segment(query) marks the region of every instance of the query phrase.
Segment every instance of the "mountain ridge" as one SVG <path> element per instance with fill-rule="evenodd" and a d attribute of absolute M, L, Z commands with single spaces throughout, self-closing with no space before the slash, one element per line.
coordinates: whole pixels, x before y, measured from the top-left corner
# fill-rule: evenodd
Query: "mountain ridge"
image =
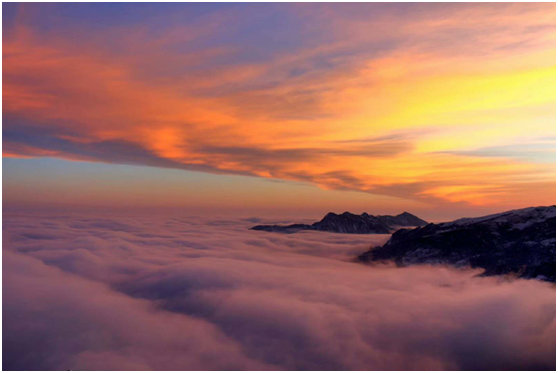
<path fill-rule="evenodd" d="M 412 229 L 400 229 L 382 246 L 377 246 L 358 256 L 357 261 L 368 263 L 383 261 L 392 261 L 401 266 L 417 264 L 449 264 L 457 267 L 468 266 L 485 269 L 484 275 L 502 275 L 511 274 L 524 278 L 536 278 L 556 283 L 556 205 L 518 209 L 476 218 L 464 218 L 449 222 L 435 224 L 431 223 L 425 226 Z"/>
<path fill-rule="evenodd" d="M 340 233 L 359 234 L 386 234 L 391 233 L 400 227 L 407 226 L 418 227 L 429 223 L 408 212 L 404 212 L 396 216 L 386 215 L 371 215 L 365 212 L 359 215 L 353 214 L 347 211 L 341 214 L 337 214 L 332 212 L 327 213 L 320 221 L 310 224 L 272 225 L 258 225 L 249 229 L 262 231 L 286 233 L 294 233 L 303 230 L 310 230 Z"/>

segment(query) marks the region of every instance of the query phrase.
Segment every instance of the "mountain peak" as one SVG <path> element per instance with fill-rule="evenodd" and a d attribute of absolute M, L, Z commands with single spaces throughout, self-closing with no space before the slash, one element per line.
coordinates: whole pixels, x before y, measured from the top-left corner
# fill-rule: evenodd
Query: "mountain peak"
<path fill-rule="evenodd" d="M 474 268 L 483 268 L 486 275 L 515 274 L 520 277 L 541 279 L 555 282 L 556 274 L 556 206 L 542 206 L 509 211 L 475 218 L 463 218 L 450 222 L 435 224 L 430 224 L 414 230 L 402 229 L 394 233 L 386 244 L 372 249 L 357 258 L 361 261 L 366 262 L 392 260 L 401 265 L 422 264 L 448 264 L 458 266 L 470 266 Z"/>
<path fill-rule="evenodd" d="M 382 215 L 378 216 L 370 215 L 366 212 L 358 215 L 346 211 L 341 214 L 336 214 L 332 212 L 327 213 L 321 220 L 310 225 L 302 224 L 294 224 L 287 226 L 274 225 L 270 226 L 261 225 L 250 228 L 256 230 L 260 230 L 276 232 L 293 233 L 300 230 L 313 230 L 342 233 L 365 234 L 387 234 L 392 232 L 401 227 L 416 227 L 426 225 L 427 222 L 411 214 L 401 214 L 397 216 Z"/>

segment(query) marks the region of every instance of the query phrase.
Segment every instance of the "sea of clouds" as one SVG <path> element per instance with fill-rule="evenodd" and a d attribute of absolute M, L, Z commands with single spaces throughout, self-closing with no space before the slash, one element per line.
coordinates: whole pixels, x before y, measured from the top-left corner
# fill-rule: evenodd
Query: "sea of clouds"
<path fill-rule="evenodd" d="M 258 219 L 231 219 L 121 215 L 117 217 L 87 214 L 4 213 L 3 218 L 3 370 L 85 369 L 90 370 L 152 369 L 163 370 L 339 370 L 524 369 L 555 370 L 556 354 L 556 293 L 554 284 L 536 281 L 477 277 L 478 271 L 426 266 L 399 268 L 388 265 L 369 266 L 353 262 L 354 256 L 390 238 L 386 235 L 350 235 L 315 232 L 283 234 L 247 230 L 256 223 L 276 223 Z"/>

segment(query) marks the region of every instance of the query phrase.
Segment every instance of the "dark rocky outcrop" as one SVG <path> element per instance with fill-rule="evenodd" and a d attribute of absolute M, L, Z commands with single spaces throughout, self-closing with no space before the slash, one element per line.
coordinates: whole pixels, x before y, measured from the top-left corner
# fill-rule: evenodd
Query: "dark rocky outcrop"
<path fill-rule="evenodd" d="M 340 214 L 336 214 L 330 212 L 320 221 L 310 225 L 306 224 L 294 224 L 286 226 L 280 225 L 259 225 L 250 229 L 273 232 L 292 233 L 302 230 L 312 230 L 342 233 L 365 234 L 388 234 L 401 227 L 414 227 L 426 225 L 427 222 L 409 213 L 405 212 L 396 216 L 382 215 L 376 216 L 365 213 L 357 215 L 347 212 Z"/>
<path fill-rule="evenodd" d="M 431 224 L 419 228 L 398 230 L 385 245 L 373 248 L 357 257 L 360 262 L 393 261 L 402 266 L 417 264 L 450 264 L 458 267 L 465 266 L 485 269 L 484 275 L 497 275 L 512 274 L 524 278 L 536 278 L 556 282 L 556 206 L 535 207 L 511 211 L 479 218 L 466 218 L 447 223 Z"/>

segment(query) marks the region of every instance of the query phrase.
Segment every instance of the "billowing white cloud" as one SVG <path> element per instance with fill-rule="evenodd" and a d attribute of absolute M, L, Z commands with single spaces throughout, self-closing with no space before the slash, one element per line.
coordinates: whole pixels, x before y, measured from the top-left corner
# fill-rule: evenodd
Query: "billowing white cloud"
<path fill-rule="evenodd" d="M 401 269 L 389 266 L 371 267 L 352 262 L 354 255 L 388 239 L 385 235 L 351 235 L 305 232 L 289 235 L 250 231 L 253 219 L 212 219 L 193 217 L 124 216 L 111 218 L 80 214 L 9 214 L 4 216 L 3 283 L 3 369 L 214 369 L 312 369 L 316 370 L 443 369 L 555 369 L 556 306 L 554 285 L 533 280 L 513 280 L 475 277 L 476 271 L 424 266 Z"/>

